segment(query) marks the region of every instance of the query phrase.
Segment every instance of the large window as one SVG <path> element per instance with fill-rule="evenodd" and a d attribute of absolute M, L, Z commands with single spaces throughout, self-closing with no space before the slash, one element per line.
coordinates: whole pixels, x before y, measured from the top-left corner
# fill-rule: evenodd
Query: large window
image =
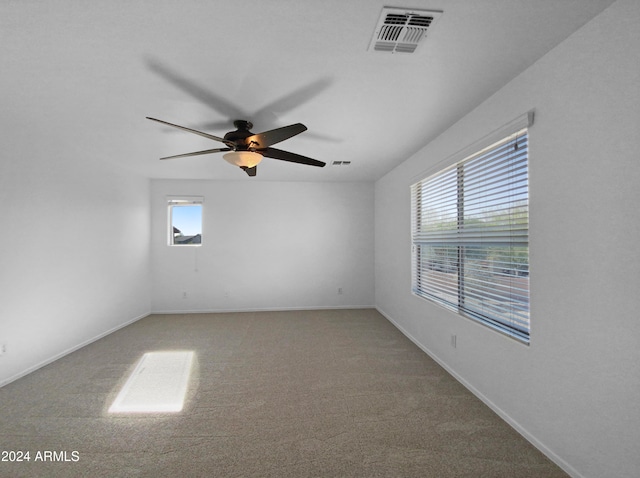
<path fill-rule="evenodd" d="M 168 197 L 168 223 L 169 227 L 168 236 L 168 244 L 173 246 L 198 245 L 202 244 L 202 207 L 203 199 L 200 197 Z"/>
<path fill-rule="evenodd" d="M 530 329 L 529 310 L 528 193 L 528 135 L 525 127 L 411 186 L 412 218 L 413 292 L 419 296 L 437 303 L 527 343 Z"/>

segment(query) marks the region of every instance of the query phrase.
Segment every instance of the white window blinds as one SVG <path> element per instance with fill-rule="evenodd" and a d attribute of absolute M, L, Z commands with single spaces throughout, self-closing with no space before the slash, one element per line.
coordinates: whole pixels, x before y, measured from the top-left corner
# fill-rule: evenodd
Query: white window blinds
<path fill-rule="evenodd" d="M 525 127 L 483 150 L 427 178 L 412 185 L 413 292 L 419 296 L 436 302 L 527 343 L 529 338 L 528 186 L 528 135 Z"/>

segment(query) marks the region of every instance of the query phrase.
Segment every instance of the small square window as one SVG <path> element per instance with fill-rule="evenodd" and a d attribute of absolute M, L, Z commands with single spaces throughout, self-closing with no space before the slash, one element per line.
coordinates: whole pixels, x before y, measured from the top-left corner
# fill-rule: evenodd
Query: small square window
<path fill-rule="evenodd" d="M 202 244 L 202 198 L 170 198 L 168 201 L 168 222 L 169 226 L 168 237 L 168 244 L 172 246 L 198 246 Z"/>

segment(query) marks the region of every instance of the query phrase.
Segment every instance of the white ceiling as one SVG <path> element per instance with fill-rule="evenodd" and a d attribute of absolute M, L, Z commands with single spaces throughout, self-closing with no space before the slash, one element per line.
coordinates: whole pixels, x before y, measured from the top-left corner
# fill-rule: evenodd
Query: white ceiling
<path fill-rule="evenodd" d="M 0 2 L 0 17 L 2 110 L 0 126 L 18 128 L 22 133 L 5 139 L 5 156 L 19 157 L 20 142 L 36 142 L 36 151 L 49 157 L 52 163 L 70 164 L 68 158 L 105 162 L 154 178 L 185 178 L 239 180 L 374 181 L 414 153 L 613 2 L 609 0 L 229 0 L 13 1 Z M 254 122 L 254 133 L 298 122 L 304 123 L 309 130 L 276 147 L 328 162 L 324 169 L 265 159 L 258 168 L 258 177 L 252 178 L 225 162 L 219 154 L 164 161 L 158 157 L 218 147 L 219 143 L 185 132 L 170 129 L 145 119 L 151 116 L 221 136 L 233 129 L 231 120 L 240 114 Z M 367 51 L 383 5 L 436 10 L 444 12 L 415 54 L 393 54 Z M 335 160 L 352 161 L 350 166 L 330 166 Z M 207 129 L 207 124 L 223 122 L 229 125 Z"/>

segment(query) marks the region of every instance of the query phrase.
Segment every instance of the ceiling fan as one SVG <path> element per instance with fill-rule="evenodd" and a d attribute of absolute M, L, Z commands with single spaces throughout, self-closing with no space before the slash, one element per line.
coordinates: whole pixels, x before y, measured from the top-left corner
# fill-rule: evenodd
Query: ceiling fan
<path fill-rule="evenodd" d="M 307 130 L 305 125 L 298 123 L 255 134 L 250 131 L 253 126 L 251 122 L 244 120 L 234 120 L 234 126 L 238 129 L 225 134 L 223 138 L 182 126 L 147 116 L 148 119 L 220 142 L 224 143 L 226 147 L 206 150 L 159 158 L 163 160 L 202 155 L 213 153 L 224 152 L 223 158 L 230 163 L 240 167 L 250 176 L 256 176 L 258 163 L 265 157 L 312 166 L 323 167 L 325 163 L 308 157 L 271 147 L 272 145 L 290 138 Z"/>

